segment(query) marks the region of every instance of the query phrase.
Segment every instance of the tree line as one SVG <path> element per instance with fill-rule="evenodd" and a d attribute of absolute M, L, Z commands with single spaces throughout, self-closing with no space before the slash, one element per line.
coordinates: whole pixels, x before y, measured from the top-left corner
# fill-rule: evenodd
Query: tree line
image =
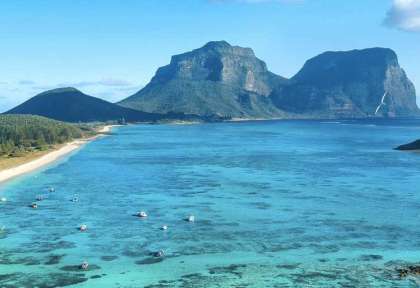
<path fill-rule="evenodd" d="M 79 138 L 94 134 L 93 130 L 90 127 L 81 125 L 75 125 L 53 120 L 41 116 L 25 115 L 0 115 L 0 156 L 19 156 L 27 152 L 47 149 L 56 144 L 60 144 Z"/>

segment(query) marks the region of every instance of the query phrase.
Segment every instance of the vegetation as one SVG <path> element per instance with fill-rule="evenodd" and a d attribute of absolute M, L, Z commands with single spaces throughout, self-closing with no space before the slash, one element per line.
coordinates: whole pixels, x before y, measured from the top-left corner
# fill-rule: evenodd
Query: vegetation
<path fill-rule="evenodd" d="M 94 134 L 93 130 L 88 126 L 73 125 L 62 122 L 49 119 L 44 117 L 28 115 L 0 115 L 0 157 L 11 157 L 22 156 L 28 152 L 34 152 L 48 149 L 57 144 L 61 144 L 72 140 L 73 139 L 89 136 Z"/>

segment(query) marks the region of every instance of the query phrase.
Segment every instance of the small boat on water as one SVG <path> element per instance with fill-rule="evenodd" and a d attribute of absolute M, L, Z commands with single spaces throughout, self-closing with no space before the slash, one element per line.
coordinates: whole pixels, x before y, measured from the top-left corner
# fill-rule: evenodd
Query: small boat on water
<path fill-rule="evenodd" d="M 160 250 L 158 251 L 154 253 L 153 252 L 153 256 L 158 258 L 166 256 L 165 255 L 165 254 L 163 250 Z"/>
<path fill-rule="evenodd" d="M 89 267 L 89 265 L 87 261 L 83 261 L 81 265 L 80 264 L 80 269 L 83 270 L 87 270 Z"/>
<path fill-rule="evenodd" d="M 141 211 L 137 213 L 137 216 L 141 218 L 145 218 L 148 217 L 147 213 L 145 211 Z"/>
<path fill-rule="evenodd" d="M 0 200 L 0 202 L 7 202 L 7 198 L 5 197 L 1 197 Z"/>
<path fill-rule="evenodd" d="M 185 220 L 185 221 L 190 222 L 195 222 L 195 216 L 193 215 L 189 215 Z"/>
<path fill-rule="evenodd" d="M 169 228 L 168 227 L 167 225 L 164 225 L 159 229 L 165 231 Z"/>
<path fill-rule="evenodd" d="M 28 206 L 33 209 L 37 209 L 38 208 L 38 204 L 37 203 L 33 203 Z"/>
<path fill-rule="evenodd" d="M 71 202 L 78 202 L 79 200 L 80 199 L 76 196 L 74 196 L 71 200 Z"/>
<path fill-rule="evenodd" d="M 82 232 L 87 231 L 88 228 L 87 225 L 83 224 L 81 226 L 80 224 L 79 230 Z"/>
<path fill-rule="evenodd" d="M 53 187 L 49 187 L 48 190 L 50 192 L 55 192 L 55 188 Z"/>

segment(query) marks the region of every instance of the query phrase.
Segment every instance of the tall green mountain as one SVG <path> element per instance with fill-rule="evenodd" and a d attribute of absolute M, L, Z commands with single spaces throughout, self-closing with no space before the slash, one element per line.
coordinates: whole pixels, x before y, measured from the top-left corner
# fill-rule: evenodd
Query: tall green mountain
<path fill-rule="evenodd" d="M 171 111 L 202 115 L 215 115 L 238 117 L 277 117 L 284 114 L 272 104 L 269 97 L 274 87 L 281 85 L 287 80 L 268 71 L 266 64 L 257 58 L 251 49 L 233 46 L 224 41 L 218 42 L 210 42 L 201 48 L 179 55 L 173 56 L 169 65 L 159 68 L 152 80 L 144 89 L 119 103 L 122 106 L 149 112 L 164 113 Z"/>
<path fill-rule="evenodd" d="M 343 52 L 326 52 L 307 61 L 303 67 L 290 81 L 288 85 L 276 89 L 270 97 L 278 109 L 300 114 L 305 114 L 315 117 L 330 117 L 334 118 L 351 117 L 403 117 L 419 115 L 419 110 L 416 104 L 416 94 L 414 86 L 399 65 L 396 53 L 390 49 L 380 48 L 363 49 Z"/>
<path fill-rule="evenodd" d="M 210 42 L 203 47 L 180 55 L 173 56 L 169 65 L 159 68 L 152 80 L 144 89 L 122 101 L 119 104 L 125 107 L 151 112 L 160 113 L 171 111 L 204 115 L 213 114 L 226 116 L 250 118 L 339 118 L 388 117 L 406 117 L 419 115 L 419 110 L 416 104 L 416 93 L 413 85 L 399 65 L 397 55 L 391 49 L 377 48 L 339 52 L 326 52 L 307 61 L 301 70 L 290 80 L 276 75 L 267 70 L 266 64 L 257 58 L 251 49 L 232 46 L 221 40 L 220 42 Z"/>
<path fill-rule="evenodd" d="M 162 115 L 147 113 L 123 107 L 85 94 L 74 88 L 61 88 L 50 90 L 37 95 L 18 106 L 6 112 L 5 114 L 27 114 L 38 115 L 61 121 L 72 122 L 116 121 L 123 118 L 128 121 L 154 121 L 162 118 Z"/>

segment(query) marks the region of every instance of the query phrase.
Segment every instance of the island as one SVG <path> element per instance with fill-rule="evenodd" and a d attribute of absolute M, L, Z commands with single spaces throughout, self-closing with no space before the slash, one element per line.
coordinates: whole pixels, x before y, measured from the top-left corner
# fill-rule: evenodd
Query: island
<path fill-rule="evenodd" d="M 395 148 L 395 150 L 406 151 L 420 151 L 420 139 L 413 142 L 407 144 L 401 145 Z"/>

